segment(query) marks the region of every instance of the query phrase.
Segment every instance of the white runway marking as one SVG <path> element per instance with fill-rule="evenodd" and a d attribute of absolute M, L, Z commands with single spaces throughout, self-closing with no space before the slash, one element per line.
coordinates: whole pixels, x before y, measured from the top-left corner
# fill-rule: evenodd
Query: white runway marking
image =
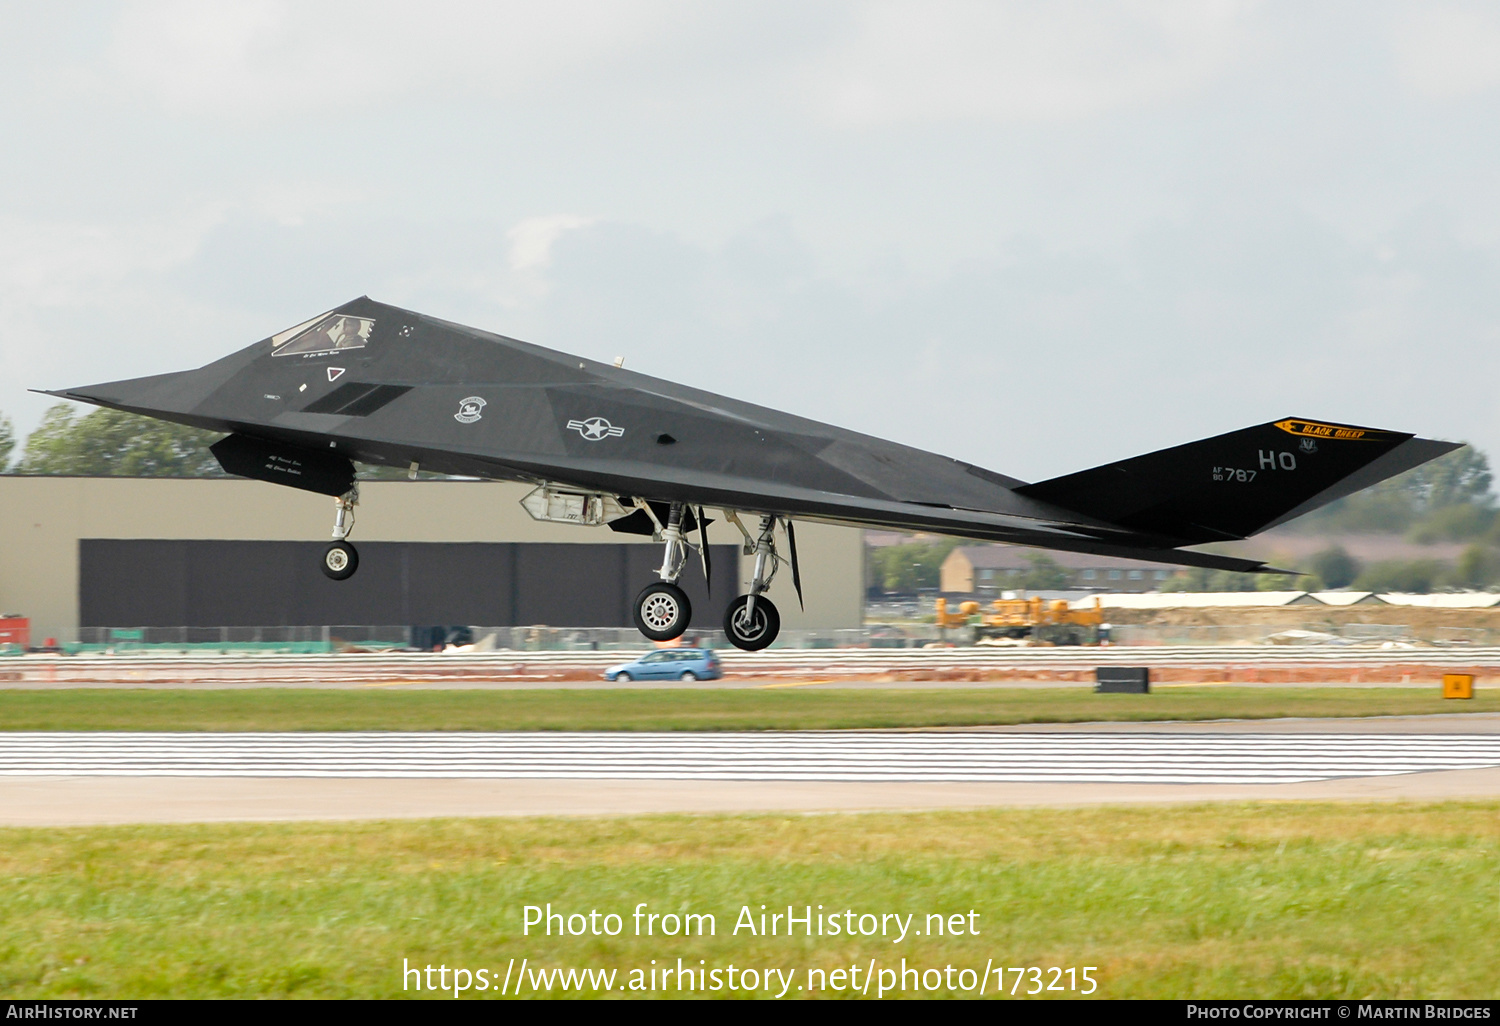
<path fill-rule="evenodd" d="M 1269 784 L 1500 766 L 1500 735 L 1256 734 L 1067 734 L 811 732 L 783 733 L 110 733 L 0 732 L 0 776 L 113 776 L 379 778 L 586 778 L 643 780 L 1023 782 Z"/>

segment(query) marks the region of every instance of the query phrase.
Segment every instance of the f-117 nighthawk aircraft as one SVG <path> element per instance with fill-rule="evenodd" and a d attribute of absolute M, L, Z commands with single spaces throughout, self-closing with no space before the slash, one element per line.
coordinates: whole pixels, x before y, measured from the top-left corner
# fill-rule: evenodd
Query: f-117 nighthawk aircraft
<path fill-rule="evenodd" d="M 48 394 L 226 433 L 211 449 L 228 473 L 335 496 L 335 527 L 321 567 L 334 580 L 352 576 L 359 559 L 348 539 L 357 492 L 354 462 L 535 484 L 522 503 L 534 518 L 652 536 L 665 546 L 658 578 L 642 589 L 633 606 L 636 625 L 651 640 L 671 640 L 686 631 L 693 611 L 678 582 L 696 548 L 711 584 L 706 528 L 712 508 L 738 529 L 755 566 L 747 591 L 730 601 L 721 623 L 732 644 L 749 651 L 766 647 L 779 633 L 779 613 L 765 593 L 779 566 L 787 565 L 801 599 L 795 520 L 917 531 L 1235 571 L 1269 571 L 1264 563 L 1181 548 L 1250 536 L 1459 447 L 1398 432 L 1288 418 L 1032 484 L 960 461 L 361 298 L 195 370 L 66 389 Z"/>

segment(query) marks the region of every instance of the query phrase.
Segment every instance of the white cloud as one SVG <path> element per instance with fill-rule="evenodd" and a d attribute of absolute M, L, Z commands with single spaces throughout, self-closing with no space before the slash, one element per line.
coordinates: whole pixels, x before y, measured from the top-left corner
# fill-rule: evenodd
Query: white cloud
<path fill-rule="evenodd" d="M 1246 5 L 1228 0 L 1158 0 L 1109 4 L 1076 0 L 1052 3 L 998 2 L 992 0 L 890 0 L 861 7 L 856 37 L 804 73 L 811 101 L 824 118 L 860 126 L 912 120 L 972 119 L 1010 121 L 1072 119 L 1152 100 L 1196 86 L 1228 65 L 1240 41 L 1240 19 Z"/>
<path fill-rule="evenodd" d="M 669 19 L 670 5 L 656 0 L 610 3 L 587 0 L 551 0 L 547 3 L 458 0 L 436 0 L 418 5 L 390 0 L 291 3 L 286 0 L 140 0 L 127 6 L 116 24 L 110 48 L 111 65 L 124 81 L 175 111 L 187 113 L 225 112 L 253 116 L 319 111 L 436 92 L 451 100 L 510 94 L 569 72 L 577 73 L 658 33 Z"/>
<path fill-rule="evenodd" d="M 1488 89 L 1500 83 L 1500 14 L 1491 6 L 1425 4 L 1396 21 L 1392 35 L 1400 76 L 1406 84 L 1424 96 L 1435 99 L 1452 99 Z"/>
<path fill-rule="evenodd" d="M 507 248 L 505 266 L 460 271 L 458 277 L 473 280 L 478 287 L 473 290 L 487 296 L 501 307 L 512 311 L 537 308 L 553 291 L 553 283 L 549 274 L 555 245 L 566 233 L 586 228 L 596 223 L 594 218 L 565 213 L 525 218 L 506 232 Z"/>
<path fill-rule="evenodd" d="M 163 284 L 198 256 L 205 236 L 222 220 L 223 211 L 213 206 L 199 206 L 152 218 L 110 222 L 54 221 L 0 215 L 0 322 L 6 326 L 0 337 L 0 410 L 13 417 L 23 434 L 54 400 L 25 391 L 29 388 L 57 388 L 195 366 L 222 355 L 233 343 L 258 330 L 243 313 L 195 300 Z"/>
<path fill-rule="evenodd" d="M 369 190 L 349 186 L 311 180 L 295 180 L 269 179 L 255 186 L 246 204 L 249 209 L 279 225 L 289 227 L 302 225 L 315 216 L 370 200 Z"/>
<path fill-rule="evenodd" d="M 516 271 L 543 269 L 550 265 L 553 246 L 565 232 L 585 227 L 594 223 L 593 218 L 570 214 L 561 214 L 528 218 L 518 223 L 506 233 L 510 244 L 509 261 L 511 268 Z"/>
<path fill-rule="evenodd" d="M 1082 117 L 1179 93 L 1209 79 L 1229 65 L 1242 41 L 1246 0 L 1057 0 L 889 0 L 829 5 L 819 17 L 796 9 L 733 4 L 711 11 L 676 0 L 556 0 L 542 5 L 518 0 L 437 0 L 418 6 L 396 0 L 294 3 L 289 0 L 134 0 L 117 19 L 110 48 L 110 66 L 122 82 L 176 112 L 270 117 L 439 98 L 449 103 L 531 96 L 546 90 L 614 97 L 624 90 L 645 90 L 655 103 L 692 104 L 707 96 L 733 95 L 813 111 L 834 122 L 864 125 L 935 119 L 1047 120 Z M 798 71 L 786 72 L 787 61 L 803 61 Z"/>
<path fill-rule="evenodd" d="M 205 207 L 176 217 L 122 225 L 74 222 L 35 222 L 12 217 L 0 221 L 0 310 L 27 307 L 60 307 L 97 304 L 103 295 L 126 286 L 135 276 L 161 273 L 190 259 L 208 230 L 221 219 L 222 211 Z"/>

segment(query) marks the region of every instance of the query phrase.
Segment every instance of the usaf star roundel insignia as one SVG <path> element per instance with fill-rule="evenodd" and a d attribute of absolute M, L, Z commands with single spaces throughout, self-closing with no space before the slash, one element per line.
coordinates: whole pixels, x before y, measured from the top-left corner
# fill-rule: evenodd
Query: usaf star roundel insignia
<path fill-rule="evenodd" d="M 481 419 L 483 408 L 486 404 L 486 400 L 475 395 L 461 400 L 459 410 L 453 417 L 460 423 L 468 424 L 473 423 Z"/>
<path fill-rule="evenodd" d="M 622 436 L 624 432 L 624 428 L 612 425 L 607 419 L 595 416 L 582 420 L 570 420 L 567 425 L 567 429 L 577 431 L 585 440 L 594 441 L 602 440 L 606 438 Z"/>

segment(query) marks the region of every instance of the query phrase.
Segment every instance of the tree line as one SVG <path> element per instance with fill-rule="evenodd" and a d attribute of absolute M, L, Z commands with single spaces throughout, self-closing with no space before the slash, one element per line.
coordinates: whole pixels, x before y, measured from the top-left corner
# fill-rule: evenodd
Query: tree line
<path fill-rule="evenodd" d="M 1415 544 L 1428 545 L 1443 542 L 1467 542 L 1458 557 L 1451 561 L 1434 558 L 1362 562 L 1335 543 L 1300 561 L 1271 557 L 1274 564 L 1303 572 L 1299 575 L 1242 574 L 1194 569 L 1177 573 L 1162 590 L 1191 591 L 1317 590 L 1350 588 L 1357 591 L 1427 593 L 1437 590 L 1486 589 L 1500 584 L 1500 515 L 1492 489 L 1493 477 L 1485 452 L 1467 445 L 1419 467 L 1323 507 L 1286 525 L 1289 531 L 1321 537 L 1362 534 L 1402 535 Z"/>
<path fill-rule="evenodd" d="M 101 407 L 81 415 L 74 404 L 63 402 L 48 408 L 37 428 L 28 435 L 14 464 L 10 461 L 18 445 L 11 420 L 0 414 L 0 472 L 22 475 L 105 476 L 196 478 L 219 478 L 228 477 L 208 448 L 224 434 Z M 408 473 L 403 469 L 359 465 L 360 479 L 405 479 Z"/>
<path fill-rule="evenodd" d="M 1336 501 L 1290 523 L 1288 529 L 1311 535 L 1368 534 L 1403 534 L 1414 541 L 1425 544 L 1441 541 L 1463 541 L 1494 536 L 1497 513 L 1491 471 L 1486 454 L 1471 446 L 1465 446 L 1428 463 Z"/>

